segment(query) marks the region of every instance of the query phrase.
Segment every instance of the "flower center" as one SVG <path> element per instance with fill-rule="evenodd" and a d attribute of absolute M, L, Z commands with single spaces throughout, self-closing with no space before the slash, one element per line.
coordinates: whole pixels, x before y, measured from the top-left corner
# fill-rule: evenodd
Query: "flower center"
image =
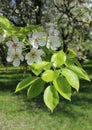
<path fill-rule="evenodd" d="M 36 57 L 36 53 L 34 52 L 32 52 L 31 55 L 31 57 L 34 57 L 32 58 Z"/>
<path fill-rule="evenodd" d="M 53 44 L 53 42 L 51 41 L 49 41 L 49 45 L 52 46 Z"/>
<path fill-rule="evenodd" d="M 39 38 L 34 38 L 34 42 L 38 43 L 39 42 Z"/>
<path fill-rule="evenodd" d="M 51 36 L 55 36 L 54 30 L 52 33 L 51 31 Z"/>
<path fill-rule="evenodd" d="M 17 43 L 13 43 L 12 47 L 15 49 L 19 46 L 18 45 Z"/>
<path fill-rule="evenodd" d="M 14 59 L 15 59 L 19 57 L 19 55 L 20 54 L 16 53 L 13 55 Z"/>

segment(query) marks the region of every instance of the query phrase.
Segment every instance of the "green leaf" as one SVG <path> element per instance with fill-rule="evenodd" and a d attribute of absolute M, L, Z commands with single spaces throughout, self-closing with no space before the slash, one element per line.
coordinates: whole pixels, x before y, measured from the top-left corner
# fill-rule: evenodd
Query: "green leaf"
<path fill-rule="evenodd" d="M 67 53 L 68 58 L 75 58 L 76 56 L 75 50 L 74 52 L 72 49 L 68 48 L 68 55 Z"/>
<path fill-rule="evenodd" d="M 52 64 L 51 62 L 47 62 L 43 61 L 38 63 L 33 63 L 30 68 L 31 68 L 31 70 L 34 74 L 38 76 L 42 71 L 43 70 L 50 69 L 50 68 Z"/>
<path fill-rule="evenodd" d="M 80 67 L 82 67 L 82 66 L 78 60 L 76 59 L 78 58 L 73 58 L 73 63 Z"/>
<path fill-rule="evenodd" d="M 11 26 L 11 25 L 8 19 L 3 16 L 0 16 L 0 26 L 1 26 L 5 29 Z"/>
<path fill-rule="evenodd" d="M 76 73 L 75 74 L 72 70 L 65 68 L 63 69 L 62 70 L 62 75 L 65 76 L 65 77 L 71 86 L 77 90 L 78 92 L 79 88 L 79 79 Z"/>
<path fill-rule="evenodd" d="M 55 74 L 53 70 L 46 70 L 42 75 L 42 80 L 44 80 L 46 82 L 50 82 L 54 80 L 55 76 Z"/>
<path fill-rule="evenodd" d="M 70 85 L 64 77 L 58 77 L 57 79 L 53 81 L 53 83 L 56 89 L 60 94 L 62 96 L 66 99 L 71 100 L 71 86 Z"/>
<path fill-rule="evenodd" d="M 51 62 L 53 62 L 53 66 L 55 67 L 59 67 L 64 64 L 66 60 L 66 56 L 64 52 L 62 51 L 57 52 L 55 55 L 54 53 L 51 59 Z"/>
<path fill-rule="evenodd" d="M 31 66 L 31 70 L 37 77 L 40 73 L 41 75 L 42 69 L 36 69 L 32 67 Z"/>
<path fill-rule="evenodd" d="M 34 82 L 29 88 L 27 94 L 27 95 L 29 98 L 33 98 L 37 96 L 41 93 L 44 88 L 44 81 L 40 78 Z"/>
<path fill-rule="evenodd" d="M 36 81 L 38 78 L 30 76 L 31 77 L 28 77 L 24 79 L 20 82 L 18 84 L 16 88 L 16 91 L 14 92 L 16 92 L 20 91 L 24 89 Z"/>
<path fill-rule="evenodd" d="M 45 89 L 44 94 L 44 101 L 47 107 L 53 112 L 53 111 L 59 102 L 59 96 L 57 90 L 53 87 L 55 86 L 49 86 Z"/>
<path fill-rule="evenodd" d="M 79 77 L 84 79 L 90 81 L 90 80 L 86 72 L 84 71 L 86 70 L 84 70 L 80 67 L 73 65 L 69 65 L 71 66 L 67 66 L 67 67 L 76 73 Z"/>
<path fill-rule="evenodd" d="M 47 70 L 45 69 L 50 69 L 50 68 L 52 64 L 51 62 L 41 61 L 43 62 L 34 63 L 30 66 L 33 67 L 35 69 L 42 69 Z"/>

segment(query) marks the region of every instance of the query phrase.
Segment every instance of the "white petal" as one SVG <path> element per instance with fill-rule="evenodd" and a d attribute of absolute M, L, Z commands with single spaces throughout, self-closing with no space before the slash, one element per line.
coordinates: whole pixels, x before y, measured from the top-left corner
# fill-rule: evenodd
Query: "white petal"
<path fill-rule="evenodd" d="M 21 54 L 20 59 L 22 62 L 24 59 L 24 58 Z"/>
<path fill-rule="evenodd" d="M 40 40 L 39 43 L 40 46 L 45 46 L 46 45 L 46 41 L 42 40 Z"/>
<path fill-rule="evenodd" d="M 12 46 L 13 42 L 12 41 L 8 41 L 7 43 L 6 41 L 6 45 L 9 47 Z"/>
<path fill-rule="evenodd" d="M 12 37 L 12 41 L 13 39 L 14 43 L 18 43 L 19 41 L 20 40 L 16 37 Z"/>
<path fill-rule="evenodd" d="M 22 42 L 18 42 L 20 47 L 23 47 L 24 43 Z"/>
<path fill-rule="evenodd" d="M 45 56 L 45 52 L 41 49 L 39 49 L 38 52 L 40 56 Z"/>
<path fill-rule="evenodd" d="M 36 48 L 37 49 L 39 44 L 34 42 L 33 44 L 33 48 Z"/>
<path fill-rule="evenodd" d="M 30 52 L 26 54 L 25 57 L 26 60 L 30 58 Z"/>
<path fill-rule="evenodd" d="M 20 61 L 21 60 L 17 59 L 13 61 L 13 65 L 16 67 L 20 65 Z"/>
<path fill-rule="evenodd" d="M 6 62 L 12 62 L 13 61 L 13 57 L 11 56 L 12 57 L 8 56 L 7 56 L 6 60 L 8 61 Z"/>
<path fill-rule="evenodd" d="M 33 61 L 31 60 L 27 60 L 27 64 L 30 65 L 32 65 Z"/>

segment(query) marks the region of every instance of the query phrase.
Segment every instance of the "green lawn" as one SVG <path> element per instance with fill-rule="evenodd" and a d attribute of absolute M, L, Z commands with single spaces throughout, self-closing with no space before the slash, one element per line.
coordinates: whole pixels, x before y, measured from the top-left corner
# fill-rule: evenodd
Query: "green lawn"
<path fill-rule="evenodd" d="M 80 93 L 73 92 L 72 101 L 70 102 L 62 98 L 60 98 L 60 103 L 53 113 L 50 112 L 44 104 L 43 102 L 42 95 L 39 96 L 35 99 L 29 100 L 26 98 L 26 94 L 21 92 L 17 94 L 14 94 L 14 90 L 19 80 L 20 80 L 26 76 L 31 75 L 30 74 L 30 72 L 27 72 L 27 75 L 24 74 L 26 73 L 22 73 L 22 70 L 16 70 L 15 68 L 14 72 L 11 67 L 6 73 L 6 70 L 5 69 L 1 69 L 0 72 L 0 130 L 92 130 L 92 82 L 81 81 Z M 92 78 L 92 66 L 85 66 L 85 68 L 88 72 L 91 78 Z"/>

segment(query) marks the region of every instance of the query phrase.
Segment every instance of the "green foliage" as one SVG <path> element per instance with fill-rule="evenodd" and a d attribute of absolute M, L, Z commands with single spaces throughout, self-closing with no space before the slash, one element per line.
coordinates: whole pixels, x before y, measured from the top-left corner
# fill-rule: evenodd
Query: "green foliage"
<path fill-rule="evenodd" d="M 58 77 L 57 79 L 53 81 L 53 83 L 56 89 L 60 94 L 62 96 L 66 99 L 71 100 L 71 87 L 67 81 L 64 77 Z"/>
<path fill-rule="evenodd" d="M 60 51 L 58 52 L 52 56 L 51 60 L 53 63 L 54 68 L 55 67 L 59 67 L 65 63 L 66 57 L 65 53 L 62 51 Z"/>
<path fill-rule="evenodd" d="M 21 39 L 24 39 L 30 31 L 34 30 L 38 31 L 42 31 L 42 27 L 38 25 L 29 25 L 25 27 L 17 27 L 10 22 L 6 17 L 2 16 L 0 16 L 0 26 L 2 29 L 7 31 L 7 35 L 10 36 L 17 36 Z"/>
<path fill-rule="evenodd" d="M 48 61 L 44 61 L 37 63 L 33 63 L 30 67 L 31 71 L 37 76 L 32 76 L 25 79 L 19 83 L 16 89 L 16 92 L 20 91 L 28 87 L 27 95 L 29 98 L 33 98 L 37 96 L 42 92 L 44 87 L 46 87 L 44 93 L 44 101 L 47 107 L 52 111 L 53 111 L 55 107 L 56 107 L 59 102 L 59 97 L 58 93 L 64 98 L 68 100 L 71 100 L 72 91 L 72 87 L 76 90 L 78 91 L 79 89 L 79 78 L 82 78 L 86 80 L 89 80 L 89 78 L 87 74 L 80 65 L 81 64 L 76 64 L 75 66 L 73 59 L 75 59 L 76 54 L 75 53 L 73 50 L 68 50 L 71 52 L 66 55 L 63 51 L 59 51 L 52 55 L 51 60 L 52 61 L 46 62 Z M 47 87 L 48 83 L 50 85 Z"/>
<path fill-rule="evenodd" d="M 63 69 L 62 70 L 62 75 L 65 76 L 65 77 L 71 86 L 77 90 L 78 92 L 79 88 L 79 80 L 77 74 L 72 71 L 72 70 L 65 68 Z"/>
<path fill-rule="evenodd" d="M 49 86 L 45 89 L 44 94 L 44 101 L 47 107 L 53 112 L 54 108 L 56 107 L 59 102 L 59 98 L 58 93 L 54 87 L 55 86 Z"/>
<path fill-rule="evenodd" d="M 53 81 L 54 77 L 55 74 L 53 70 L 47 70 L 42 74 L 42 78 L 45 82 L 49 82 Z"/>
<path fill-rule="evenodd" d="M 18 84 L 16 88 L 16 91 L 14 92 L 16 92 L 20 91 L 24 89 L 33 83 L 39 78 L 35 77 L 30 76 L 30 77 L 24 79 L 20 82 Z"/>
<path fill-rule="evenodd" d="M 16 91 L 14 92 L 18 92 L 24 89 L 27 89 L 27 94 L 28 98 L 33 98 L 37 96 L 44 90 L 44 101 L 47 107 L 52 111 L 53 111 L 59 102 L 59 94 L 63 97 L 68 100 L 71 100 L 72 91 L 72 87 L 73 88 L 78 91 L 79 91 L 79 78 L 82 78 L 86 80 L 89 80 L 89 78 L 87 74 L 81 66 L 76 57 L 76 53 L 71 49 L 68 49 L 67 52 L 64 52 L 60 47 L 60 50 L 56 51 L 52 51 L 50 50 L 48 55 L 43 59 L 45 60 L 38 63 L 33 63 L 33 64 L 29 66 L 32 73 L 32 75 L 26 78 L 19 82 L 16 88 Z M 0 16 L 0 27 L 4 29 L 2 30 L 6 30 L 8 36 L 16 36 L 20 39 L 24 40 L 27 37 L 28 33 L 28 32 L 36 30 L 37 31 L 41 31 L 42 28 L 40 26 L 36 25 L 31 25 L 24 27 L 17 27 L 12 24 L 11 24 L 9 20 L 2 16 Z M 47 51 L 49 50 L 47 49 L 43 49 Z M 50 55 L 49 57 L 47 56 Z"/>
<path fill-rule="evenodd" d="M 40 78 L 38 79 L 33 83 L 32 84 L 29 88 L 27 94 L 27 95 L 29 98 L 33 98 L 37 96 L 43 91 L 44 87 L 44 81 Z"/>
<path fill-rule="evenodd" d="M 11 25 L 9 20 L 5 17 L 4 16 L 0 16 L 0 26 L 5 29 L 7 30 Z"/>

